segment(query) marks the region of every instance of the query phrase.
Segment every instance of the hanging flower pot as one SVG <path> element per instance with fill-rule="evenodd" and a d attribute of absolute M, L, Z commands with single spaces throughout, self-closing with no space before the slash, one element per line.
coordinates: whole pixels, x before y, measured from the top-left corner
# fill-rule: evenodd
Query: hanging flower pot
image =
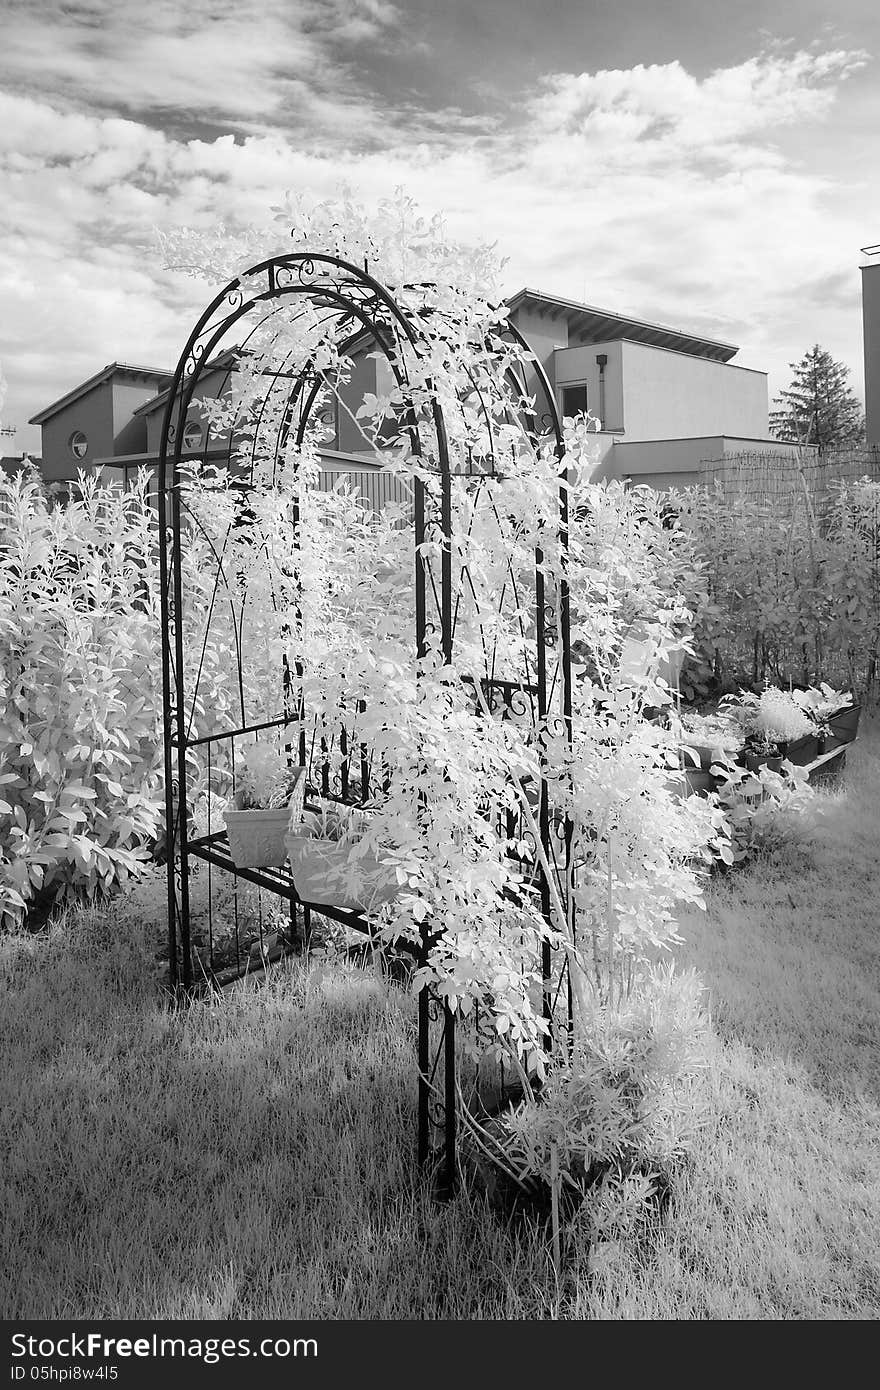
<path fill-rule="evenodd" d="M 235 810 L 225 812 L 224 817 L 231 856 L 236 867 L 275 867 L 283 865 L 286 855 L 285 838 L 292 820 L 299 821 L 300 811 L 289 806 L 278 808 Z"/>
<path fill-rule="evenodd" d="M 297 897 L 304 903 L 332 906 L 351 911 L 374 911 L 394 898 L 399 890 L 395 875 L 369 850 L 356 851 L 358 841 L 369 821 L 369 813 L 352 807 L 324 807 L 317 812 L 308 809 L 284 837 L 284 844 Z"/>
<path fill-rule="evenodd" d="M 241 777 L 235 793 L 234 809 L 223 812 L 231 856 L 236 867 L 275 867 L 283 865 L 286 856 L 285 837 L 291 824 L 297 824 L 302 816 L 306 768 L 299 765 L 289 766 L 283 757 L 264 745 L 255 744 L 248 749 L 243 759 Z"/>

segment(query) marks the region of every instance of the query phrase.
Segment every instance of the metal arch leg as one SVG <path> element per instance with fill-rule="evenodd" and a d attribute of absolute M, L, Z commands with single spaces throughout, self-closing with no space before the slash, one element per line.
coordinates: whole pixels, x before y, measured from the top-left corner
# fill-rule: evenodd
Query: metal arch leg
<path fill-rule="evenodd" d="M 424 986 L 418 994 L 418 1167 L 423 1173 L 433 1164 L 435 1194 L 440 1201 L 451 1199 L 457 1186 L 457 1120 L 456 1017 L 446 1001 L 441 1002 L 431 991 L 430 986 Z M 442 1101 L 437 1091 L 441 1058 L 443 1065 Z M 432 1046 L 432 1023 L 436 1045 Z"/>
<path fill-rule="evenodd" d="M 418 1018 L 418 1050 L 417 1155 L 418 1167 L 422 1172 L 426 1168 L 430 1154 L 430 1087 L 428 1078 L 430 1027 L 428 988 L 424 985 L 420 990 L 417 998 Z"/>
<path fill-rule="evenodd" d="M 444 1157 L 438 1195 L 449 1200 L 455 1193 L 457 1182 L 457 1103 L 456 1072 L 456 1018 L 448 1003 L 444 1000 L 444 1089 L 445 1095 L 444 1118 Z"/>

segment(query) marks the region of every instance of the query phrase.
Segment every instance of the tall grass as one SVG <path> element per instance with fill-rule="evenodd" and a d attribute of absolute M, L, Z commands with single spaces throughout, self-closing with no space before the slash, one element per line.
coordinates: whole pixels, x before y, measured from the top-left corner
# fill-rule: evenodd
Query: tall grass
<path fill-rule="evenodd" d="M 816 813 L 807 824 L 792 822 L 783 843 L 750 869 L 718 881 L 711 890 L 706 920 L 687 919 L 685 959 L 699 969 L 710 987 L 713 1023 L 718 1042 L 712 1077 L 716 1121 L 698 1142 L 691 1171 L 678 1183 L 672 1219 L 648 1252 L 632 1247 L 609 1252 L 605 1266 L 578 1307 L 594 1316 L 650 1318 L 866 1318 L 880 1315 L 880 988 L 880 821 L 875 804 L 880 778 L 880 731 L 875 724 L 851 753 L 846 789 L 817 795 Z"/>
<path fill-rule="evenodd" d="M 437 1206 L 414 1178 L 414 1024 L 411 1000 L 369 973 L 305 961 L 287 963 L 261 982 L 243 982 L 222 1000 L 176 1011 L 157 992 L 158 895 L 131 896 L 109 913 L 79 912 L 47 936 L 1 940 L 0 1100 L 5 1160 L 0 1172 L 0 1312 L 7 1318 L 692 1318 L 875 1317 L 880 1311 L 878 1140 L 880 1133 L 880 854 L 880 825 L 873 805 L 880 772 L 880 736 L 870 730 L 852 753 L 848 790 L 821 796 L 822 815 L 797 827 L 760 863 L 714 883 L 707 914 L 686 919 L 687 955 L 709 985 L 716 1039 L 709 1080 L 715 1113 L 687 1167 L 679 1167 L 665 1224 L 641 1224 L 590 1249 L 578 1235 L 569 1250 L 567 1283 L 557 1291 L 544 1228 L 505 1226 L 466 1191 L 446 1207 Z"/>
<path fill-rule="evenodd" d="M 414 1027 L 409 998 L 356 971 L 295 964 L 260 983 L 242 984 L 221 1001 L 170 1011 L 156 993 L 150 934 L 131 909 L 114 915 L 80 914 L 44 941 L 12 940 L 4 946 L 2 1051 L 2 1110 L 7 1160 L 1 1173 L 4 1264 L 0 1272 L 0 1306 L 7 1317 L 255 1318 L 259 1317 L 444 1318 L 540 1316 L 547 1312 L 549 1293 L 547 1262 L 538 1238 L 517 1239 L 463 1202 L 440 1209 L 414 1180 Z"/>

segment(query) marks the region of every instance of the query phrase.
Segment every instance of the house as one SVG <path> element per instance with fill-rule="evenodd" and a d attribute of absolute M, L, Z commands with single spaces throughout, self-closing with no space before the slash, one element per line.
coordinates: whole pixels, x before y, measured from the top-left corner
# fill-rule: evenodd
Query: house
<path fill-rule="evenodd" d="M 586 410 L 598 420 L 596 477 L 619 478 L 665 487 L 696 482 L 705 462 L 742 452 L 785 452 L 789 447 L 769 437 L 767 375 L 732 362 L 738 347 L 683 330 L 666 327 L 525 288 L 507 300 L 509 316 L 542 363 L 564 417 Z M 171 384 L 171 373 L 113 363 L 32 418 L 43 430 L 43 469 L 46 479 L 73 478 L 81 467 L 98 465 L 127 473 L 158 460 L 163 417 Z M 351 378 L 334 407 L 332 442 L 322 452 L 329 482 L 342 473 L 356 473 L 359 486 L 372 499 L 386 494 L 371 473 L 381 470 L 381 461 L 360 431 L 354 412 L 367 392 L 382 394 L 391 376 L 365 343 L 351 348 Z M 203 367 L 184 429 L 183 451 L 197 453 L 204 447 L 206 425 L 201 401 L 225 394 L 238 357 L 235 350 L 226 350 Z M 222 453 L 226 438 L 215 432 L 209 441 Z"/>
<path fill-rule="evenodd" d="M 32 417 L 30 423 L 41 425 L 43 446 L 43 479 L 73 481 L 81 470 L 98 467 L 124 484 L 139 468 L 155 466 L 159 458 L 163 420 L 173 373 L 113 362 Z M 335 408 L 333 446 L 322 450 L 321 486 L 330 487 L 346 475 L 369 504 L 378 508 L 390 499 L 405 500 L 405 492 L 368 447 L 353 415 L 365 392 L 377 390 L 377 366 L 369 345 L 352 353 L 351 379 L 343 394 L 345 403 Z M 183 454 L 201 455 L 207 434 L 202 402 L 225 394 L 238 357 L 236 349 L 222 351 L 201 370 L 184 428 Z M 229 441 L 226 433 L 215 429 L 210 432 L 209 451 L 216 450 L 218 459 L 223 458 Z"/>
<path fill-rule="evenodd" d="M 42 426 L 42 474 L 47 482 L 74 479 L 80 469 L 92 467 L 99 458 L 131 454 L 146 450 L 146 429 L 143 421 L 136 413 L 138 407 L 155 396 L 172 379 L 167 371 L 115 362 L 108 365 L 32 417 L 29 423 Z"/>
<path fill-rule="evenodd" d="M 543 365 L 564 417 L 586 410 L 599 421 L 596 443 L 599 465 L 595 476 L 649 483 L 656 487 L 685 486 L 697 481 L 705 463 L 740 453 L 790 452 L 792 448 L 769 436 L 767 374 L 732 362 L 737 346 L 525 288 L 507 301 L 510 317 Z"/>
<path fill-rule="evenodd" d="M 871 259 L 861 267 L 862 285 L 863 335 L 864 350 L 866 439 L 869 444 L 880 444 L 880 244 L 862 248 L 862 253 Z"/>

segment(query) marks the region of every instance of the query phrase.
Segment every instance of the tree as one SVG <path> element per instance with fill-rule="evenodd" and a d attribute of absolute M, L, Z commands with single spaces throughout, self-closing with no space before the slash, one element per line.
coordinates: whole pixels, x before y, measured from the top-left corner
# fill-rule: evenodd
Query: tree
<path fill-rule="evenodd" d="M 779 392 L 770 415 L 770 430 L 778 439 L 794 439 L 803 444 L 817 445 L 823 450 L 858 444 L 864 440 L 864 419 L 860 404 L 846 381 L 850 369 L 834 359 L 816 343 L 798 363 L 789 363 L 794 375 L 789 389 Z"/>

